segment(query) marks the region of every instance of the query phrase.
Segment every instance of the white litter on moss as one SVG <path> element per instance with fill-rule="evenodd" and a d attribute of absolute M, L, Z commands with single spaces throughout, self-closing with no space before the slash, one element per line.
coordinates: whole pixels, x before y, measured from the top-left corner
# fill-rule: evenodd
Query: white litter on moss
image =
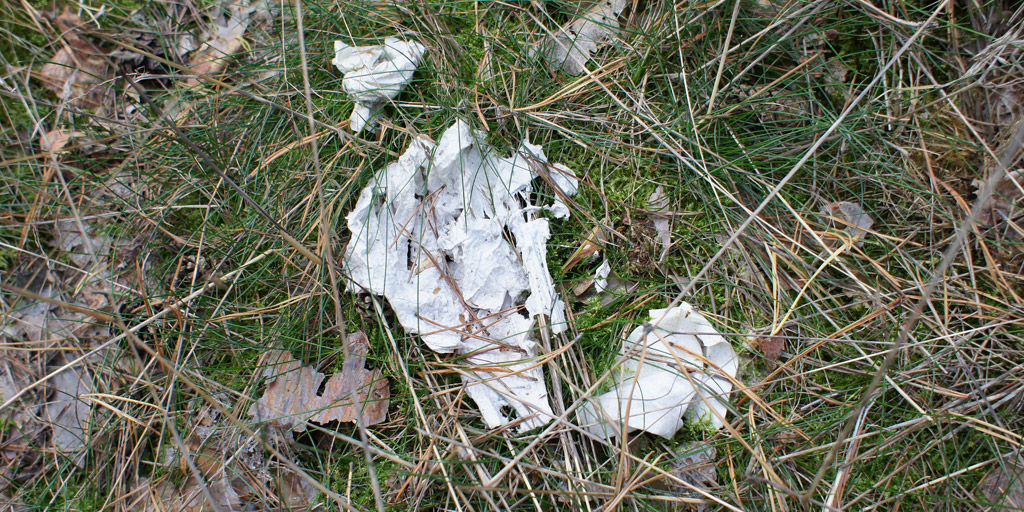
<path fill-rule="evenodd" d="M 737 357 L 731 345 L 707 320 L 685 302 L 675 308 L 650 310 L 650 319 L 659 320 L 654 328 L 647 324 L 636 328 L 625 341 L 620 353 L 628 356 L 617 375 L 614 388 L 584 405 L 580 410 L 580 423 L 592 433 L 605 438 L 619 436 L 624 421 L 629 431 L 640 429 L 670 439 L 688 421 L 707 422 L 720 429 L 728 411 L 727 402 L 738 367 Z"/>
<path fill-rule="evenodd" d="M 344 90 L 355 102 L 354 108 L 350 118 L 350 129 L 357 134 L 369 125 L 369 130 L 374 130 L 371 121 L 381 107 L 388 101 L 395 98 L 411 80 L 425 53 L 425 47 L 419 43 L 403 41 L 389 36 L 382 45 L 366 46 L 350 46 L 340 41 L 335 41 L 335 55 L 332 62 L 344 75 L 342 86 Z"/>
<path fill-rule="evenodd" d="M 415 139 L 400 159 L 379 172 L 364 190 L 346 220 L 352 237 L 346 250 L 345 267 L 355 287 L 386 297 L 405 331 L 418 334 L 436 352 L 467 354 L 463 375 L 468 395 L 478 404 L 485 424 L 493 428 L 520 419 L 520 432 L 548 423 L 552 416 L 534 332 L 539 314 L 547 317 L 552 330 L 559 333 L 565 325 L 564 303 L 557 295 L 546 261 L 549 224 L 540 214 L 545 208 L 557 215 L 569 215 L 566 206 L 531 204 L 532 181 L 543 174 L 567 196 L 576 192 L 577 180 L 566 167 L 548 164 L 542 148 L 526 141 L 509 157 L 498 156 L 484 141 L 483 134 L 460 121 L 445 131 L 437 143 L 423 137 Z M 515 410 L 515 419 L 501 409 Z"/>

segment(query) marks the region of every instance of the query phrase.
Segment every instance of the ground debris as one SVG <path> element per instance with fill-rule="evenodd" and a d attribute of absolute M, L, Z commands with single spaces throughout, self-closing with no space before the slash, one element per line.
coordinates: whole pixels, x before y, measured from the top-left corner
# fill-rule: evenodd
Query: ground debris
<path fill-rule="evenodd" d="M 119 64 L 140 71 L 159 73 L 166 69 L 164 63 L 134 50 L 142 49 L 156 57 L 182 63 L 185 56 L 199 48 L 199 43 L 195 35 L 191 31 L 181 30 L 191 19 L 193 10 L 183 4 L 175 2 L 167 2 L 154 9 L 150 6 L 140 8 L 131 13 L 126 24 L 129 28 L 122 34 L 129 42 L 124 48 L 114 50 L 111 55 Z"/>
<path fill-rule="evenodd" d="M 722 428 L 728 410 L 727 403 L 738 368 L 738 360 L 731 344 L 704 318 L 685 302 L 674 308 L 650 310 L 649 314 L 656 327 L 646 324 L 635 329 L 624 343 L 620 353 L 630 356 L 623 364 L 614 389 L 587 403 L 581 410 L 579 417 L 580 424 L 594 434 L 606 438 L 619 436 L 624 423 L 628 430 L 640 429 L 670 439 L 683 425 L 685 421 L 708 422 L 716 428 Z"/>
<path fill-rule="evenodd" d="M 612 269 L 609 261 L 605 259 L 594 271 L 593 277 L 579 282 L 572 290 L 573 295 L 579 300 L 586 301 L 597 301 L 601 306 L 605 306 L 619 299 L 631 290 L 635 290 L 636 283 L 621 279 Z"/>
<path fill-rule="evenodd" d="M 702 442 L 689 442 L 674 450 L 677 457 L 670 461 L 670 473 L 678 480 L 667 480 L 669 490 L 682 493 L 696 497 L 703 497 L 697 491 L 705 491 L 716 486 L 718 482 L 715 462 L 717 451 L 715 447 Z M 699 505 L 694 510 L 706 510 L 707 506 Z"/>
<path fill-rule="evenodd" d="M 69 142 L 73 139 L 83 137 L 84 133 L 80 131 L 69 131 L 57 128 L 40 134 L 39 142 L 40 148 L 45 152 L 55 154 L 62 153 Z"/>
<path fill-rule="evenodd" d="M 6 481 L 15 481 L 20 479 L 23 474 L 29 473 L 39 460 L 39 452 L 36 447 L 43 438 L 48 429 L 42 416 L 44 412 L 43 401 L 45 390 L 38 389 L 22 394 L 19 402 L 3 411 L 1 420 L 11 427 L 0 430 L 0 465 L 3 469 L 0 474 Z M 12 399 L 44 374 L 44 368 L 38 367 L 41 361 L 37 358 L 30 358 L 28 352 L 14 349 L 9 346 L 10 338 L 0 335 L 3 347 L 0 351 L 0 402 L 4 403 Z"/>
<path fill-rule="evenodd" d="M 859 203 L 844 201 L 835 202 L 829 203 L 822 208 L 822 213 L 829 217 L 830 225 L 837 229 L 841 229 L 847 233 L 851 238 L 855 239 L 854 244 L 859 247 L 863 245 L 864 236 L 870 231 L 873 224 L 873 220 L 863 209 Z"/>
<path fill-rule="evenodd" d="M 753 344 L 760 350 L 766 359 L 770 361 L 775 361 L 781 356 L 785 348 L 785 339 L 781 336 L 759 336 L 753 340 Z"/>
<path fill-rule="evenodd" d="M 199 49 L 189 55 L 187 64 L 196 76 L 188 78 L 185 82 L 186 88 L 200 84 L 202 75 L 216 75 L 224 70 L 230 57 L 239 51 L 245 43 L 243 36 L 254 19 L 264 15 L 267 6 L 260 0 L 226 0 L 214 11 L 218 14 L 212 19 L 205 38 Z"/>
<path fill-rule="evenodd" d="M 66 5 L 64 9 L 56 18 L 56 25 L 62 35 L 62 43 L 54 56 L 39 71 L 38 75 L 44 86 L 70 105 L 101 110 L 112 103 L 114 94 L 108 83 L 113 76 L 107 60 L 107 53 L 79 35 L 86 26 L 82 19 Z"/>
<path fill-rule="evenodd" d="M 460 120 L 446 130 L 437 143 L 422 137 L 414 140 L 398 161 L 381 170 L 362 192 L 347 221 L 352 236 L 345 253 L 345 266 L 355 286 L 386 297 L 405 331 L 418 334 L 436 352 L 468 354 L 464 362 L 473 368 L 462 373 L 468 395 L 478 404 L 485 425 L 494 428 L 520 419 L 520 432 L 548 423 L 552 415 L 541 365 L 536 364 L 537 344 L 531 335 L 537 316 L 545 315 L 554 333 L 565 329 L 565 307 L 556 292 L 547 263 L 548 220 L 537 214 L 543 210 L 568 214 L 556 205 L 534 205 L 531 196 L 533 180 L 545 174 L 567 195 L 576 189 L 576 177 L 567 167 L 549 163 L 541 147 L 524 140 L 519 150 L 508 157 L 497 156 L 484 140 L 484 135 Z"/>
<path fill-rule="evenodd" d="M 129 247 L 133 244 L 128 241 L 115 241 L 111 236 L 102 234 L 87 222 L 82 222 L 85 232 L 79 229 L 79 224 L 73 219 L 62 219 L 55 222 L 54 243 L 58 249 L 67 253 L 69 259 L 77 266 L 84 269 L 92 266 L 92 255 L 95 254 L 101 265 L 119 248 Z"/>
<path fill-rule="evenodd" d="M 31 507 L 22 500 L 19 494 L 12 494 L 10 490 L 0 491 L 0 511 L 5 512 L 25 512 L 34 510 L 34 507 Z"/>
<path fill-rule="evenodd" d="M 3 453 L 10 471 L 27 471 L 33 461 L 24 459 L 23 445 L 47 446 L 46 450 L 66 456 L 56 460 L 59 465 L 66 459 L 76 465 L 81 465 L 86 449 L 91 446 L 93 411 L 88 396 L 106 386 L 102 380 L 94 380 L 92 365 L 113 355 L 108 351 L 100 351 L 95 355 L 68 368 L 64 367 L 90 348 L 91 342 L 110 339 L 110 328 L 106 321 L 97 321 L 107 315 L 94 312 L 111 306 L 105 288 L 117 279 L 103 270 L 96 276 L 77 270 L 54 270 L 50 260 L 42 258 L 25 259 L 15 267 L 11 284 L 5 284 L 4 289 L 13 295 L 0 297 L 0 393 L 4 402 L 18 397 L 17 403 L 8 408 L 6 418 L 19 427 L 4 436 L 4 445 L 9 449 Z M 32 387 L 41 377 L 59 371 L 44 385 Z"/>
<path fill-rule="evenodd" d="M 558 66 L 571 75 L 582 75 L 586 70 L 585 65 L 591 55 L 610 40 L 618 26 L 617 17 L 628 4 L 627 0 L 595 0 L 581 8 L 581 14 L 565 26 L 546 42 L 542 50 L 549 61 Z"/>
<path fill-rule="evenodd" d="M 46 404 L 46 416 L 52 429 L 51 443 L 57 451 L 69 457 L 79 467 L 84 459 L 87 438 L 89 434 L 89 424 L 91 416 L 91 407 L 82 397 L 95 391 L 89 373 L 78 365 L 60 373 L 51 380 L 53 396 Z M 62 357 L 55 366 L 60 366 L 60 362 L 68 362 Z"/>
<path fill-rule="evenodd" d="M 997 461 L 998 466 L 991 470 L 982 481 L 979 487 L 981 494 L 987 502 L 997 505 L 992 510 L 1024 510 L 1024 465 L 1023 461 Z"/>
<path fill-rule="evenodd" d="M 324 510 L 315 500 L 319 492 L 305 479 L 285 468 L 277 468 L 276 494 L 269 492 L 267 487 L 275 480 L 255 481 L 251 473 L 230 473 L 228 465 L 223 467 L 202 480 L 192 475 L 183 484 L 175 485 L 169 477 L 156 480 L 142 479 L 135 489 L 137 510 L 148 512 L 208 512 L 214 510 L 225 512 L 240 512 L 252 510 Z"/>
<path fill-rule="evenodd" d="M 286 351 L 271 351 L 265 356 L 266 366 L 264 375 L 269 378 L 265 393 L 249 410 L 249 414 L 256 419 L 270 423 L 285 429 L 304 431 L 306 421 L 323 424 L 333 421 L 355 422 L 361 414 L 364 425 L 372 425 L 385 421 L 390 397 L 389 382 L 382 377 L 379 371 L 365 369 L 365 358 L 369 345 L 364 333 L 353 333 L 348 336 L 349 358 L 343 364 L 343 369 L 328 380 L 322 393 L 317 393 L 326 376 L 310 366 L 303 366 Z"/>
<path fill-rule="evenodd" d="M 350 117 L 350 129 L 355 133 L 360 133 L 365 127 L 374 132 L 373 119 L 381 107 L 388 101 L 395 98 L 411 80 L 426 51 L 424 46 L 416 42 L 408 42 L 392 37 L 387 37 L 382 45 L 366 46 L 350 46 L 341 41 L 335 41 L 334 46 L 335 53 L 332 64 L 345 75 L 341 87 L 356 102 Z"/>
<path fill-rule="evenodd" d="M 663 248 L 658 259 L 659 263 L 664 261 L 672 245 L 670 217 L 668 216 L 670 203 L 669 198 L 666 194 L 663 187 L 660 184 L 648 199 L 650 213 L 647 218 L 652 222 L 657 235 L 657 239 Z"/>
<path fill-rule="evenodd" d="M 207 512 L 213 510 L 224 512 L 238 512 L 256 510 L 313 510 L 322 508 L 315 502 L 317 491 L 305 477 L 299 475 L 277 458 L 267 458 L 260 441 L 244 433 L 240 427 L 233 425 L 211 405 L 206 405 L 192 417 L 189 432 L 181 444 L 167 445 L 163 453 L 162 467 L 170 472 L 164 476 L 153 479 L 143 478 L 138 481 L 133 494 L 136 500 L 131 509 L 149 512 Z M 281 442 L 279 429 L 269 428 L 265 433 L 268 440 L 277 446 L 281 457 L 294 458 L 287 442 Z M 230 406 L 224 393 L 212 397 L 226 407 Z M 183 480 L 174 475 L 186 475 Z"/>
<path fill-rule="evenodd" d="M 998 147 L 1001 134 L 1024 116 L 1024 86 L 1019 78 L 1024 71 L 1024 47 L 1021 43 L 1021 36 L 1019 15 L 1008 15 L 998 12 L 998 7 L 990 16 L 970 16 L 975 32 L 983 35 L 964 45 L 967 54 L 973 54 L 970 58 L 970 67 L 963 73 L 962 77 L 971 77 L 972 89 L 964 94 L 964 107 L 970 117 L 981 121 L 976 128 L 992 147 Z"/>
<path fill-rule="evenodd" d="M 997 183 L 989 200 L 982 207 L 978 220 L 985 225 L 997 230 L 1002 238 L 1010 240 L 1018 240 L 1024 237 L 1024 169 L 1016 169 L 1009 172 Z M 984 188 L 984 183 L 977 179 L 974 184 L 979 192 Z"/>

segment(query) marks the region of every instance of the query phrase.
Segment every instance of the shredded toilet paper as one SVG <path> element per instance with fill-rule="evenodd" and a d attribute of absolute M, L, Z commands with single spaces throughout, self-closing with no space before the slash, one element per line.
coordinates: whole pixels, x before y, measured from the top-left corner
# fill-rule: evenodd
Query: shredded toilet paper
<path fill-rule="evenodd" d="M 546 262 L 549 223 L 540 214 L 545 208 L 555 216 L 568 216 L 568 208 L 559 200 L 547 206 L 531 204 L 532 181 L 543 173 L 564 197 L 574 195 L 579 182 L 565 166 L 548 164 L 542 148 L 525 141 L 511 157 L 498 156 L 484 141 L 483 135 L 460 121 L 446 130 L 436 144 L 423 136 L 412 141 L 405 154 L 378 173 L 362 193 L 346 220 L 352 237 L 345 253 L 345 266 L 352 281 L 360 288 L 386 297 L 402 326 L 437 352 L 467 354 L 463 376 L 467 393 L 477 403 L 486 426 L 494 428 L 518 419 L 520 432 L 548 423 L 552 415 L 534 333 L 537 316 L 545 314 L 554 333 L 565 328 L 564 302 L 558 297 Z M 515 411 L 515 419 L 502 411 L 503 406 Z"/>
<path fill-rule="evenodd" d="M 674 308 L 649 310 L 650 318 L 658 322 L 656 327 L 639 326 L 631 333 L 623 345 L 621 353 L 629 356 L 622 365 L 614 388 L 581 407 L 580 423 L 592 433 L 606 438 L 619 436 L 624 421 L 629 430 L 642 430 L 670 439 L 688 421 L 705 421 L 720 429 L 728 411 L 727 404 L 738 367 L 737 357 L 731 345 L 705 318 L 685 302 Z"/>

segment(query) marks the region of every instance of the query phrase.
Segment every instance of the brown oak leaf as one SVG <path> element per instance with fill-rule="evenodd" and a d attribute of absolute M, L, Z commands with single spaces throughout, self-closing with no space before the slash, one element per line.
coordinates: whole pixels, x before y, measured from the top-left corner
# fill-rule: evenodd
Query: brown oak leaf
<path fill-rule="evenodd" d="M 332 421 L 355 422 L 361 414 L 364 425 L 372 425 L 385 421 L 390 395 L 388 381 L 382 377 L 378 370 L 366 370 L 365 358 L 369 345 L 366 335 L 360 332 L 350 334 L 346 342 L 349 347 L 349 357 L 343 364 L 342 371 L 331 377 L 327 382 L 322 393 L 316 393 L 326 376 L 310 366 L 303 366 L 292 358 L 290 353 L 282 351 L 271 351 L 265 358 L 268 364 L 264 374 L 270 378 L 263 396 L 249 409 L 249 414 L 257 419 L 275 424 L 283 428 L 299 431 L 305 430 L 305 422 L 324 424 Z"/>

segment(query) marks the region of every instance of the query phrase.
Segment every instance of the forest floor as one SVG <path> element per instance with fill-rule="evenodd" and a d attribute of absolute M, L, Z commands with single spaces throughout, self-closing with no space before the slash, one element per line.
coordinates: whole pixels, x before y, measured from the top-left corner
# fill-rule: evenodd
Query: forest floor
<path fill-rule="evenodd" d="M 0 2 L 0 457 L 2 510 L 773 510 L 1009 510 L 1024 506 L 1024 150 L 1024 10 L 1005 0 L 838 0 L 378 1 L 134 0 Z M 637 370 L 624 339 L 697 340 L 662 365 L 695 405 L 693 380 L 715 375 L 732 390 L 720 412 L 691 415 L 657 435 L 587 414 Z M 366 63 L 407 62 L 412 80 L 374 100 L 379 117 L 353 133 L 354 85 L 335 64 L 335 45 L 380 46 L 385 40 L 423 50 L 423 56 L 372 54 Z M 507 192 L 490 182 L 475 196 L 437 185 L 445 147 L 461 125 L 473 136 L 454 155 L 457 170 L 471 154 L 527 174 L 521 188 Z M 408 250 L 384 239 L 372 252 L 353 231 L 367 215 L 399 215 L 409 209 L 408 223 L 392 226 Z M 444 216 L 496 230 L 490 239 L 468 229 L 439 263 L 426 248 L 455 235 L 432 224 Z M 683 307 L 704 337 L 658 327 L 668 307 Z M 416 178 L 390 182 L 419 149 L 433 146 Z M 548 394 L 528 407 L 502 386 L 513 381 Z M 708 351 L 711 329 L 733 349 L 729 370 Z M 459 299 L 465 311 L 451 311 L 405 289 Z M 525 242 L 526 225 L 547 229 L 547 241 Z M 364 276 L 403 265 L 387 285 Z M 555 307 L 537 315 L 534 305 L 549 290 Z M 514 213 L 495 221 L 499 194 Z M 471 295 L 464 280 L 486 271 Z"/>

